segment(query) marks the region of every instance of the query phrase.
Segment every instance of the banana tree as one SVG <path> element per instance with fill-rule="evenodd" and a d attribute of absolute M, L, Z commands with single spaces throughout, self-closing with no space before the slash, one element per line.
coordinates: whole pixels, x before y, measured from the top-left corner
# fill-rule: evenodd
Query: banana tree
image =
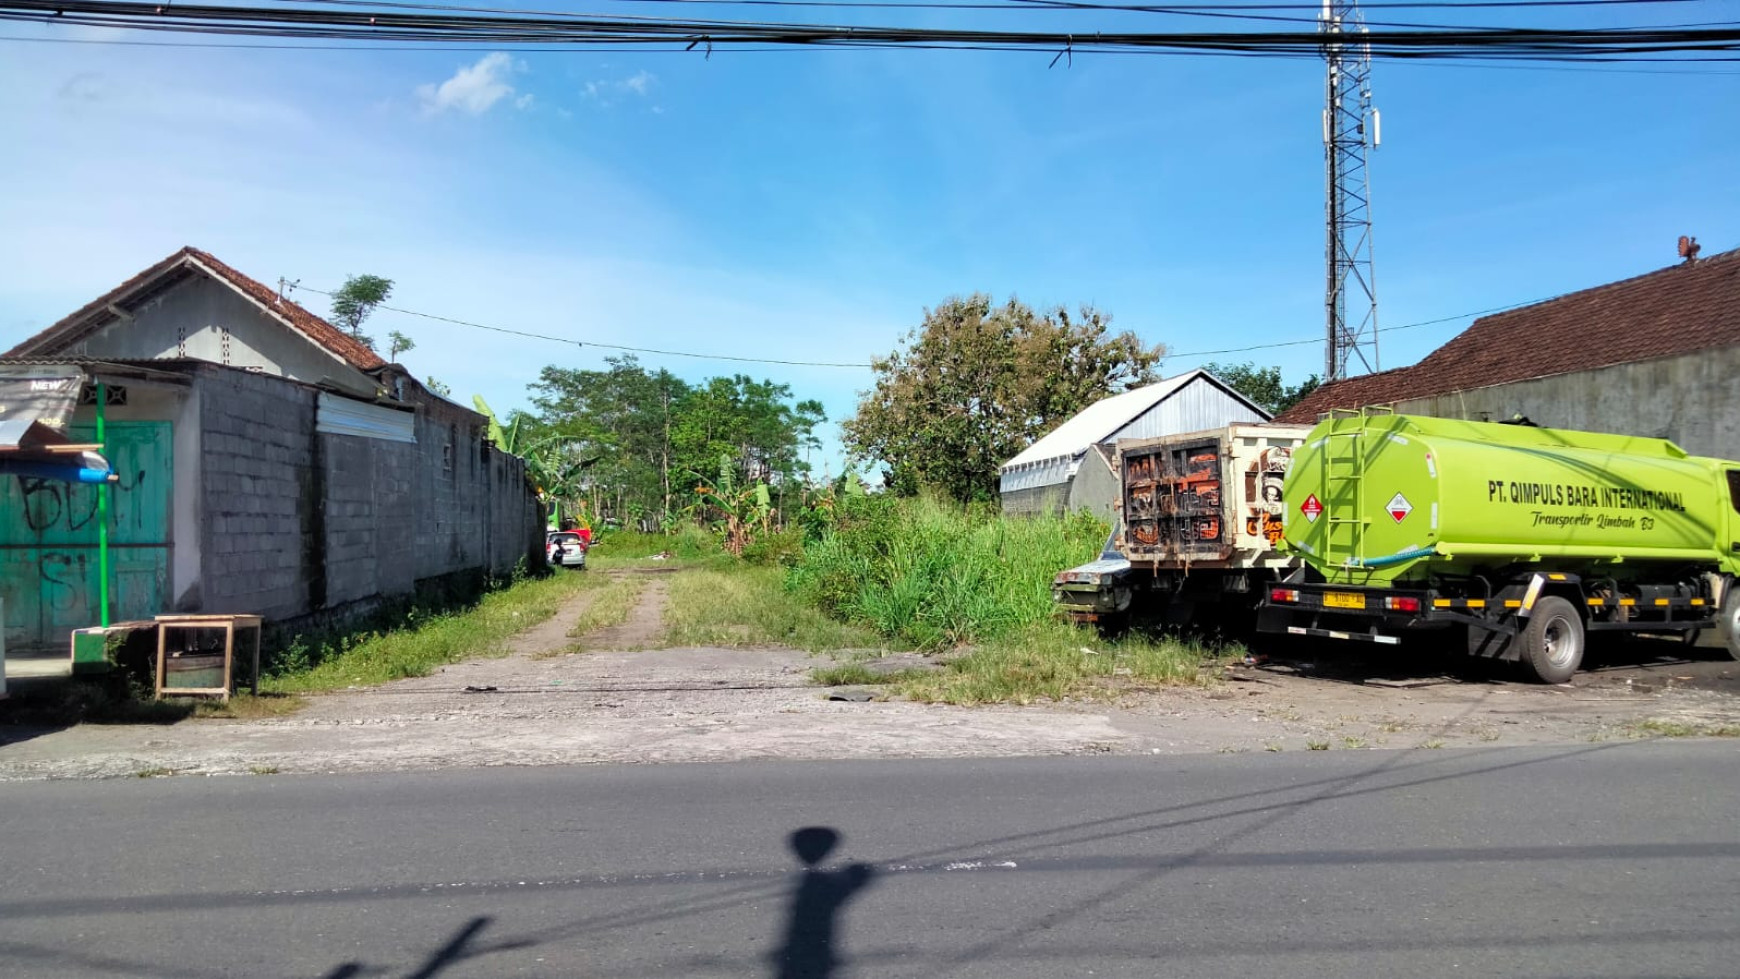
<path fill-rule="evenodd" d="M 521 458 L 542 500 L 575 509 L 584 498 L 583 474 L 597 459 L 584 457 L 580 440 L 566 435 L 551 435 L 538 438 L 531 438 L 523 427 L 524 418 L 517 415 L 507 427 L 502 426 L 497 416 L 480 395 L 474 395 L 474 406 L 487 419 L 487 436 L 503 451 Z"/>
<path fill-rule="evenodd" d="M 767 531 L 773 510 L 771 494 L 767 483 L 758 481 L 744 488 L 736 485 L 736 467 L 730 455 L 721 455 L 717 480 L 710 484 L 698 473 L 693 473 L 701 483 L 696 487 L 698 509 L 704 511 L 709 508 L 721 514 L 718 523 L 723 535 L 723 546 L 729 553 L 740 557 L 755 533 Z"/>

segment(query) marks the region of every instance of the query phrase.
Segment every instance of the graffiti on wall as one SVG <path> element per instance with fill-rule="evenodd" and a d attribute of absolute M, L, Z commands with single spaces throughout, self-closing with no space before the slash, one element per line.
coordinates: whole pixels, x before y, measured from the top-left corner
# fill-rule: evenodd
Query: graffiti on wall
<path fill-rule="evenodd" d="M 1284 531 L 1282 520 L 1284 512 L 1283 485 L 1292 460 L 1292 448 L 1283 446 L 1272 446 L 1262 452 L 1245 473 L 1245 530 L 1248 535 L 1264 537 L 1271 548 L 1279 543 Z"/>
<path fill-rule="evenodd" d="M 99 507 L 97 488 L 55 480 L 20 475 L 15 477 L 21 502 L 21 516 L 27 528 L 36 533 L 59 529 L 75 532 L 93 524 Z M 131 478 L 121 473 L 119 481 L 108 484 L 117 495 L 112 501 L 112 519 L 117 523 L 122 512 L 134 512 L 134 508 L 122 506 L 119 494 L 135 492 L 145 484 L 147 473 L 139 469 Z M 134 523 L 138 523 L 142 514 L 135 513 Z"/>

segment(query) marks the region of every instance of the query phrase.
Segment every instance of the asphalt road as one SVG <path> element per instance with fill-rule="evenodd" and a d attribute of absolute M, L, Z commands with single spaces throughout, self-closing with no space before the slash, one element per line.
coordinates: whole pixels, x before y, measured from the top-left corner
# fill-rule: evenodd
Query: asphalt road
<path fill-rule="evenodd" d="M 0 785 L 0 976 L 346 977 L 774 977 L 1376 976 L 1731 977 L 1740 972 L 1740 742 L 1587 743 L 1547 749 L 1343 751 L 1177 757 L 504 769 L 407 775 L 125 779 Z M 805 826 L 843 835 L 830 855 L 825 831 L 800 837 L 819 868 L 803 873 L 789 837 Z"/>

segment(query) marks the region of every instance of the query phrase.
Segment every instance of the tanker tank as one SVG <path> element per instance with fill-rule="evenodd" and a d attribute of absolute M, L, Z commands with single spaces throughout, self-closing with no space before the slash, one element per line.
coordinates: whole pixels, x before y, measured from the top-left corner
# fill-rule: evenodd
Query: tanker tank
<path fill-rule="evenodd" d="M 1328 418 L 1313 430 L 1295 454 L 1285 485 L 1285 540 L 1289 549 L 1333 583 L 1382 586 L 1524 565 L 1546 570 L 1599 570 L 1620 580 L 1658 572 L 1666 565 L 1740 569 L 1740 555 L 1728 554 L 1729 527 L 1740 515 L 1728 513 L 1730 471 L 1740 464 L 1690 456 L 1667 440 L 1415 416 L 1366 414 Z"/>

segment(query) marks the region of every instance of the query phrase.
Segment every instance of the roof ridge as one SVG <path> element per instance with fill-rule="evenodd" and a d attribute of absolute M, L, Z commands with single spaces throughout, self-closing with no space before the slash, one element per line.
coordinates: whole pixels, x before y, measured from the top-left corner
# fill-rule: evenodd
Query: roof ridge
<path fill-rule="evenodd" d="M 183 265 L 192 263 L 250 299 L 310 341 L 358 371 L 367 372 L 386 366 L 386 361 L 370 347 L 276 290 L 243 273 L 209 253 L 190 245 L 186 245 L 123 281 L 100 296 L 1 354 L 8 358 L 35 356 L 36 349 L 75 331 L 94 329 L 93 325 L 104 321 L 92 319 L 103 313 L 120 298 Z"/>
<path fill-rule="evenodd" d="M 1484 321 L 1502 318 L 1513 314 L 1546 306 L 1566 300 L 1600 293 L 1609 290 L 1625 287 L 1656 276 L 1662 276 L 1679 271 L 1695 271 L 1714 263 L 1722 263 L 1740 258 L 1740 247 L 1691 261 L 1685 261 L 1658 268 L 1622 279 L 1561 293 L 1545 299 L 1482 316 L 1473 321 L 1464 333 L 1468 332 Z"/>

